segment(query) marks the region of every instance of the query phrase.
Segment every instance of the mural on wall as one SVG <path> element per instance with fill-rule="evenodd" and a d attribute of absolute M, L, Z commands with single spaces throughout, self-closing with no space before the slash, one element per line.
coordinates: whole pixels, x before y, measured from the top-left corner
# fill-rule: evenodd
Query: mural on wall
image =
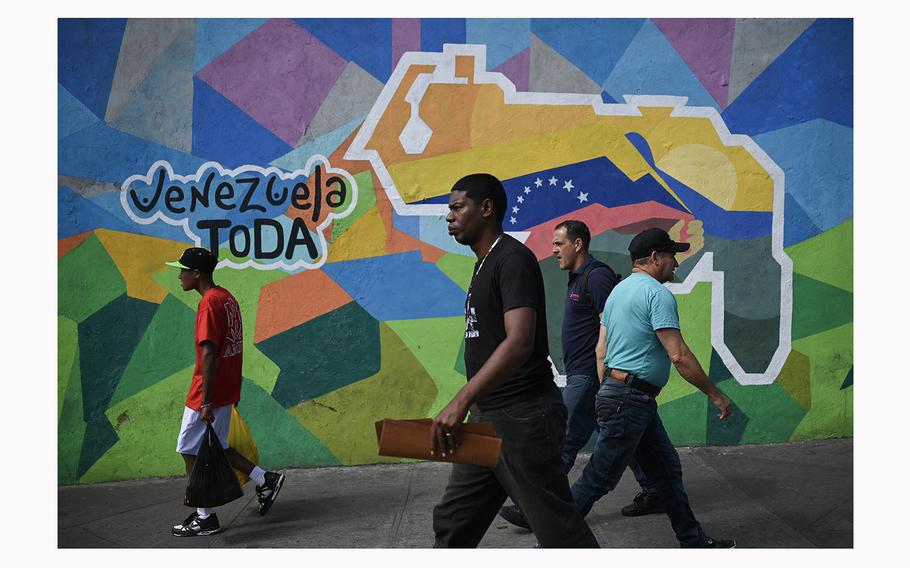
<path fill-rule="evenodd" d="M 375 419 L 435 414 L 463 384 L 463 302 L 475 258 L 448 236 L 443 218 L 451 184 L 467 172 L 489 171 L 505 181 L 509 208 L 504 227 L 536 253 L 545 277 L 550 350 L 557 374 L 562 371 L 560 332 L 566 276 L 549 254 L 553 226 L 568 217 L 584 220 L 592 230 L 592 252 L 625 276 L 631 269 L 625 246 L 638 230 L 658 225 L 693 247 L 679 259 L 678 281 L 668 285 L 679 302 L 684 335 L 711 377 L 732 399 L 738 412 L 722 423 L 713 418 L 704 395 L 676 375 L 658 399 L 667 428 L 676 444 L 746 444 L 852 435 L 852 22 L 848 20 L 675 19 L 613 20 L 462 19 L 64 20 L 58 26 L 58 350 L 59 482 L 63 484 L 182 474 L 174 442 L 194 360 L 192 332 L 198 294 L 182 292 L 174 271 L 162 265 L 192 244 L 217 248 L 221 261 L 214 279 L 238 297 L 246 329 L 243 392 L 240 406 L 268 468 L 381 462 L 370 433 Z"/>

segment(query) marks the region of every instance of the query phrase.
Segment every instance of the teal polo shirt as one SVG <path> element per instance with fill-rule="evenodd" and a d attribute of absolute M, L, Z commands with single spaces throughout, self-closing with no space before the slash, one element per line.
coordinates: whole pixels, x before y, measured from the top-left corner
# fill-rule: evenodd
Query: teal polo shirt
<path fill-rule="evenodd" d="M 658 387 L 663 387 L 668 382 L 671 362 L 656 333 L 658 329 L 671 328 L 680 329 L 677 303 L 672 293 L 650 275 L 634 271 L 629 277 L 621 281 L 613 290 L 607 300 L 601 320 L 607 331 L 607 367 L 632 372 L 642 379 Z"/>

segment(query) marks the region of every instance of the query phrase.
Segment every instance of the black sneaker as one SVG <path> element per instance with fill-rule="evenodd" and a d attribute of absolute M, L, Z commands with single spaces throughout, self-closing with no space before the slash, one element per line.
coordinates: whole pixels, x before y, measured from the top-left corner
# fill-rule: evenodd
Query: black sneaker
<path fill-rule="evenodd" d="M 663 506 L 660 496 L 653 494 L 638 493 L 631 504 L 622 508 L 620 513 L 624 516 L 631 517 L 657 513 L 665 513 L 666 511 Z"/>
<path fill-rule="evenodd" d="M 264 515 L 268 512 L 277 496 L 283 484 L 285 478 L 284 474 L 269 471 L 264 474 L 265 480 L 264 485 L 255 487 L 258 498 L 259 506 L 259 515 Z"/>
<path fill-rule="evenodd" d="M 499 510 L 499 515 L 508 522 L 516 526 L 529 530 L 531 530 L 530 524 L 528 522 L 523 513 L 517 505 L 510 505 L 504 506 Z"/>
<path fill-rule="evenodd" d="M 716 539 L 708 537 L 706 541 L 699 548 L 735 548 L 736 546 L 735 540 L 731 539 Z"/>
<path fill-rule="evenodd" d="M 204 536 L 216 534 L 222 532 L 217 516 L 214 512 L 204 519 L 200 518 L 195 510 L 181 525 L 176 525 L 172 527 L 172 534 L 176 537 L 183 537 Z"/>

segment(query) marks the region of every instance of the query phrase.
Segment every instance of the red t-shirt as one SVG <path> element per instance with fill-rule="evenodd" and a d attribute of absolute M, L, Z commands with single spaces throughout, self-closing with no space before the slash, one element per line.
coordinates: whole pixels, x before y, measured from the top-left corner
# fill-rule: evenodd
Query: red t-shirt
<path fill-rule="evenodd" d="M 202 343 L 207 340 L 214 344 L 217 354 L 214 384 L 210 385 L 209 400 L 213 408 L 239 402 L 242 379 L 242 358 L 243 344 L 241 316 L 238 303 L 226 289 L 216 286 L 207 291 L 199 302 L 195 327 L 196 364 L 186 403 L 187 407 L 196 410 L 201 410 L 203 392 L 202 387 L 201 361 L 203 352 Z"/>

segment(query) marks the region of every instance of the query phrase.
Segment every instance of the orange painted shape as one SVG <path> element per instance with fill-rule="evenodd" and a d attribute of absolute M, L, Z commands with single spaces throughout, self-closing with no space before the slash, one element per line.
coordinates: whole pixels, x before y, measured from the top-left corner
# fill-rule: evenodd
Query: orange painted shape
<path fill-rule="evenodd" d="M 336 283 L 321 270 L 309 270 L 273 282 L 263 287 L 260 294 L 255 329 L 254 342 L 260 342 L 334 310 L 352 301 L 351 297 Z"/>
<path fill-rule="evenodd" d="M 87 237 L 91 235 L 93 231 L 87 231 L 87 232 L 75 235 L 62 239 L 58 240 L 58 261 L 67 254 L 79 246 Z"/>
<path fill-rule="evenodd" d="M 467 78 L 469 86 L 470 85 L 474 84 L 474 76 L 475 58 L 472 56 L 456 56 L 455 69 L 455 77 Z"/>
<path fill-rule="evenodd" d="M 190 244 L 149 236 L 103 229 L 99 229 L 94 232 L 118 268 L 126 282 L 127 295 L 134 298 L 160 304 L 168 293 L 166 289 L 151 279 L 151 275 L 167 268 L 163 263 L 177 259 Z M 174 279 L 178 273 L 174 268 Z"/>
<path fill-rule="evenodd" d="M 592 236 L 637 222 L 653 219 L 691 220 L 693 215 L 650 201 L 645 203 L 608 208 L 600 204 L 594 204 L 527 229 L 531 234 L 525 244 L 535 255 L 538 260 L 542 260 L 552 254 L 552 239 L 554 227 L 561 222 L 568 219 L 580 220 L 588 226 Z"/>

